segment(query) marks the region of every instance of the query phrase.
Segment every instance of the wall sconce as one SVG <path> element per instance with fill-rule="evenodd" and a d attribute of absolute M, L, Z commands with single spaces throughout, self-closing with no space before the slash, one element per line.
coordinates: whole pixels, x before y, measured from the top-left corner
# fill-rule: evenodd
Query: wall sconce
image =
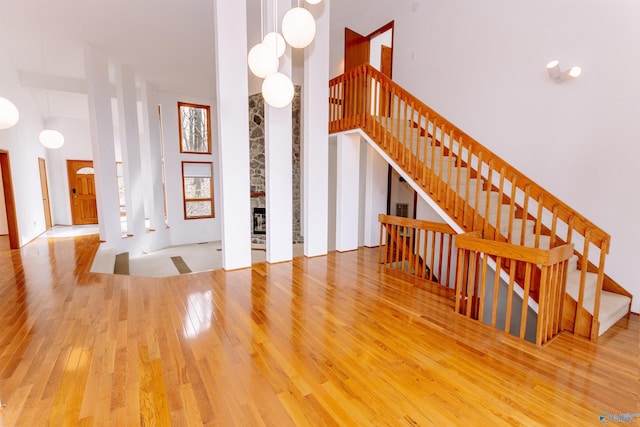
<path fill-rule="evenodd" d="M 560 69 L 559 62 L 558 60 L 554 60 L 545 65 L 549 76 L 555 83 L 560 83 L 569 78 L 575 78 L 581 75 L 582 71 L 581 67 L 578 66 L 574 66 L 568 70 L 563 72 Z"/>

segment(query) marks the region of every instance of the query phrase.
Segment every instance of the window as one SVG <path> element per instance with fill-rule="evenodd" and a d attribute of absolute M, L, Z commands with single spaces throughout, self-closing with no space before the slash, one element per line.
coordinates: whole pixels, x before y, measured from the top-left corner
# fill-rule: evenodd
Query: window
<path fill-rule="evenodd" d="M 210 218 L 214 218 L 212 166 L 212 162 L 190 162 L 182 161 L 184 208 L 185 219 Z"/>
<path fill-rule="evenodd" d="M 120 213 L 121 217 L 126 215 L 126 204 L 124 179 L 123 170 L 123 166 L 122 162 L 116 162 L 116 172 L 118 189 Z"/>
<path fill-rule="evenodd" d="M 180 150 L 183 153 L 196 153 L 211 154 L 210 116 L 210 106 L 191 104 L 178 102 L 179 124 Z"/>

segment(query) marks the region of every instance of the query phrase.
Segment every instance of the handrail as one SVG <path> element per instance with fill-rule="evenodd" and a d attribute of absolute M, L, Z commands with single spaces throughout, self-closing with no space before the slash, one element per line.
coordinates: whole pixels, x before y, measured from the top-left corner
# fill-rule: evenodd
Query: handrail
<path fill-rule="evenodd" d="M 590 339 L 597 339 L 599 298 L 603 287 L 620 293 L 619 286 L 604 273 L 604 264 L 611 236 L 457 127 L 452 123 L 368 64 L 364 64 L 330 81 L 329 132 L 334 133 L 360 128 L 440 206 L 465 231 L 483 230 L 485 237 L 500 242 L 517 243 L 538 248 L 548 248 L 563 243 L 575 243 L 581 273 L 578 305 L 583 308 L 586 278 L 589 271 L 597 273 L 595 310 L 591 319 L 575 314 L 575 331 L 588 331 Z M 526 230 L 533 223 L 534 240 L 528 240 Z"/>
<path fill-rule="evenodd" d="M 457 240 L 459 266 L 456 281 L 456 300 L 455 311 L 469 318 L 485 323 L 509 333 L 512 320 L 513 298 L 516 270 L 525 270 L 521 309 L 519 315 L 515 313 L 516 318 L 520 325 L 518 334 L 520 339 L 526 339 L 528 315 L 528 300 L 531 296 L 531 290 L 536 287 L 539 289 L 538 307 L 535 340 L 536 345 L 540 346 L 546 343 L 558 334 L 562 328 L 563 310 L 568 259 L 573 255 L 574 244 L 565 244 L 548 249 L 531 248 L 513 244 L 484 239 L 482 230 L 458 235 Z M 509 273 L 506 309 L 504 313 L 499 315 L 500 277 L 496 274 L 493 282 L 487 279 L 487 266 L 489 259 L 495 260 L 497 272 L 504 266 Z M 504 327 L 498 328 L 498 317 L 504 316 Z M 490 313 L 485 311 L 485 307 L 489 307 Z"/>

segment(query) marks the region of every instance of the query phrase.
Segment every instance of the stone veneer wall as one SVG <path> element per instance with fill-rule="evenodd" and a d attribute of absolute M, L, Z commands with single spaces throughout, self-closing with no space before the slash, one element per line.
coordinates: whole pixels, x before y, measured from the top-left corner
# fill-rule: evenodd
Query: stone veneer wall
<path fill-rule="evenodd" d="M 250 145 L 250 184 L 252 193 L 262 193 L 266 192 L 265 183 L 265 160 L 264 137 L 264 103 L 262 95 L 260 93 L 249 96 L 249 123 Z M 293 225 L 293 243 L 303 243 L 303 238 L 301 234 L 301 187 L 300 130 L 301 104 L 300 95 L 300 86 L 295 86 L 295 92 L 292 104 L 292 173 Z M 254 207 L 265 207 L 265 196 L 253 196 L 251 200 L 251 216 Z M 252 244 L 266 244 L 266 235 L 252 234 Z"/>

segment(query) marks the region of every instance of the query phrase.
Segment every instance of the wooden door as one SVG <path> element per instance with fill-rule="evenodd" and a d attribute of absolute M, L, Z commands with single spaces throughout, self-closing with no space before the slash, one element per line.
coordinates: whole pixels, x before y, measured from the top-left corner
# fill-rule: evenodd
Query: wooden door
<path fill-rule="evenodd" d="M 360 65 L 369 63 L 370 47 L 370 41 L 369 37 L 360 35 L 360 34 L 348 28 L 345 28 L 345 44 L 344 53 L 345 57 L 344 72 L 346 73 Z"/>
<path fill-rule="evenodd" d="M 97 208 L 93 162 L 85 160 L 67 160 L 67 164 L 70 194 L 72 217 L 72 221 L 74 225 L 89 224 L 94 224 L 98 223 Z"/>
<path fill-rule="evenodd" d="M 49 195 L 48 182 L 46 170 L 46 163 L 44 158 L 38 158 L 39 166 L 40 178 L 42 195 L 44 215 L 45 219 L 45 223 L 46 229 L 50 229 L 52 226 L 52 219 L 50 206 Z"/>
<path fill-rule="evenodd" d="M 10 249 L 19 249 L 20 245 L 15 200 L 13 189 L 11 169 L 9 155 L 8 151 L 0 150 L 0 165 L 5 202 Z"/>
<path fill-rule="evenodd" d="M 380 72 L 387 77 L 391 78 L 392 66 L 392 48 L 384 45 L 382 45 L 380 55 Z M 384 116 L 390 116 L 391 93 L 386 94 L 381 92 L 379 103 L 379 115 Z"/>

